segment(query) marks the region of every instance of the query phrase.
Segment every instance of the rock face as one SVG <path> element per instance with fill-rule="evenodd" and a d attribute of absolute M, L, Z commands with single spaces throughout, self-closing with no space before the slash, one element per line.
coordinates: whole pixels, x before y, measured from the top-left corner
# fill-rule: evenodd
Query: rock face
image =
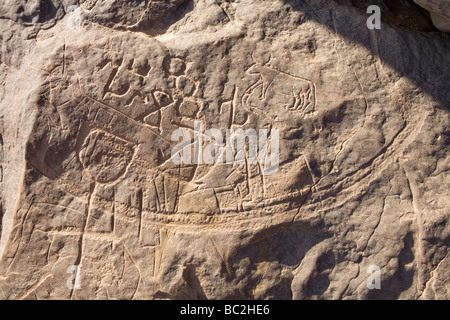
<path fill-rule="evenodd" d="M 430 12 L 432 20 L 435 26 L 439 29 L 446 32 L 450 32 L 450 0 L 438 0 L 434 1 L 426 0 L 415 0 L 416 3 L 425 8 Z"/>
<path fill-rule="evenodd" d="M 222 0 L 108 1 L 8 0 L 1 9 L 0 93 L 1 127 L 0 169 L 2 226 L 0 246 L 0 299 L 449 299 L 450 274 L 449 175 L 450 37 L 433 28 L 425 12 L 408 2 L 412 17 L 423 19 L 413 29 L 398 21 L 396 11 L 379 0 L 384 16 L 381 30 L 368 30 L 365 1 Z M 215 163 L 223 154 L 210 146 L 226 144 L 217 137 L 238 129 L 259 133 L 258 159 L 251 159 L 252 138 L 231 163 Z M 179 140 L 172 137 L 180 129 L 192 137 L 199 132 L 203 138 L 183 146 L 183 155 L 209 152 L 213 160 L 179 164 L 172 160 Z M 261 152 L 274 154 L 278 137 L 279 157 L 271 159 L 280 166 L 268 174 Z M 379 270 L 380 288 L 372 281 L 372 270 Z"/>
<path fill-rule="evenodd" d="M 440 16 L 445 19 L 450 20 L 450 1 L 446 0 L 438 0 L 434 1 L 428 0 L 414 0 L 417 4 L 428 10 L 432 13 Z"/>

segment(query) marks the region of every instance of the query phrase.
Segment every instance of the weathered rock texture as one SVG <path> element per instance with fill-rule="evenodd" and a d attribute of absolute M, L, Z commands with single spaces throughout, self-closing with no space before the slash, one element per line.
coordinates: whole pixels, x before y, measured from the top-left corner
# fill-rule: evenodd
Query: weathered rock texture
<path fill-rule="evenodd" d="M 227 299 L 450 299 L 449 151 L 450 37 L 434 28 L 427 12 L 409 1 L 239 0 L 102 1 L 50 0 L 31 1 L 7 0 L 0 9 L 1 207 L 3 215 L 0 248 L 0 299 Z M 203 129 L 278 129 L 280 133 L 280 169 L 276 175 L 260 175 L 260 165 L 174 165 L 171 160 L 171 133 L 178 128 L 193 128 L 195 121 L 201 121 Z M 368 30 L 366 8 L 375 1 L 383 8 L 382 30 Z M 369 265 L 381 268 L 381 290 L 370 290 L 367 285 Z M 71 265 L 79 266 L 79 287 L 67 287 Z"/>
<path fill-rule="evenodd" d="M 450 32 L 450 1 L 446 0 L 433 0 L 435 1 L 427 0 L 414 0 L 416 3 L 425 8 L 430 12 L 432 20 L 435 26 L 439 29 L 443 31 Z"/>

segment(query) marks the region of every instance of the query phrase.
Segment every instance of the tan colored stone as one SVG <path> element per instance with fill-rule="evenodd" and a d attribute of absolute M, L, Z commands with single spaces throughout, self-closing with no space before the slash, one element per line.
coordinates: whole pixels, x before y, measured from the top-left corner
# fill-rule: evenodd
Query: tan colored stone
<path fill-rule="evenodd" d="M 352 2 L 271 0 L 119 1 L 80 1 L 80 8 L 67 9 L 77 1 L 58 2 L 52 11 L 30 7 L 26 1 L 14 1 L 0 7 L 1 52 L 0 57 L 0 191 L 2 222 L 0 245 L 0 299 L 448 299 L 450 230 L 449 221 L 449 102 L 450 44 L 446 33 L 395 25 L 397 20 L 384 19 L 381 30 L 366 29 L 367 12 Z M 278 172 L 264 176 L 262 159 L 252 163 L 248 146 L 241 164 L 173 164 L 172 151 L 179 141 L 172 141 L 173 132 L 181 128 L 192 134 L 200 122 L 203 134 L 215 128 L 225 136 L 226 130 L 268 130 L 271 139 L 279 130 L 280 151 Z M 369 290 L 367 269 L 374 265 L 381 269 L 381 290 Z M 80 270 L 79 287 L 66 286 L 74 266 Z"/>

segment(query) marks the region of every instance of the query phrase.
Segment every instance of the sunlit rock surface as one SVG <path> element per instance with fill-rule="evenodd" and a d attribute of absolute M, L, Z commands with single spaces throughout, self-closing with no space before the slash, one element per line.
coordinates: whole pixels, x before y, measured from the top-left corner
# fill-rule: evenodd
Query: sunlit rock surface
<path fill-rule="evenodd" d="M 33 1 L 7 0 L 0 9 L 0 143 L 0 188 L 2 223 L 0 246 L 0 299 L 449 299 L 450 269 L 449 180 L 449 111 L 450 37 L 434 28 L 427 12 L 410 2 L 404 7 L 377 1 L 382 8 L 381 31 L 366 28 L 368 1 L 219 0 L 123 1 Z M 260 156 L 255 162 L 244 149 L 243 162 L 174 164 L 172 133 L 181 128 L 193 134 L 198 123 L 204 137 L 209 129 L 253 130 L 266 133 L 273 146 L 276 131 L 279 137 L 279 167 L 274 174 L 261 174 L 265 168 Z M 380 269 L 381 289 L 371 289 L 368 284 L 370 265 Z M 432 1 L 415 1 L 425 6 Z"/>

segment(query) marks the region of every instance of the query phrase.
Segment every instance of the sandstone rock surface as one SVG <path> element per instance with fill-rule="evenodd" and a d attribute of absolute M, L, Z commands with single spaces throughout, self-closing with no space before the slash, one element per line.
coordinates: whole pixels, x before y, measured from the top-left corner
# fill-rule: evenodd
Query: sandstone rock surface
<path fill-rule="evenodd" d="M 416 3 L 430 11 L 431 17 L 434 24 L 437 28 L 441 30 L 446 32 L 450 32 L 450 1 L 446 0 L 439 0 L 435 1 L 425 0 L 415 0 Z"/>
<path fill-rule="evenodd" d="M 409 10 L 401 16 L 398 8 L 378 0 L 383 9 L 382 30 L 369 30 L 366 26 L 368 1 L 253 0 L 87 1 L 65 0 L 6 1 L 0 9 L 0 212 L 2 216 L 0 247 L 0 299 L 450 299 L 449 151 L 450 99 L 450 36 L 435 29 L 423 11 L 409 1 L 397 1 Z M 243 164 L 174 164 L 172 133 L 181 127 L 192 133 L 200 122 L 202 133 L 208 137 L 207 129 L 267 130 L 271 139 L 279 132 L 279 168 L 275 174 L 263 175 L 261 161 L 252 162 L 246 149 Z M 367 287 L 370 265 L 380 268 L 381 290 Z"/>

